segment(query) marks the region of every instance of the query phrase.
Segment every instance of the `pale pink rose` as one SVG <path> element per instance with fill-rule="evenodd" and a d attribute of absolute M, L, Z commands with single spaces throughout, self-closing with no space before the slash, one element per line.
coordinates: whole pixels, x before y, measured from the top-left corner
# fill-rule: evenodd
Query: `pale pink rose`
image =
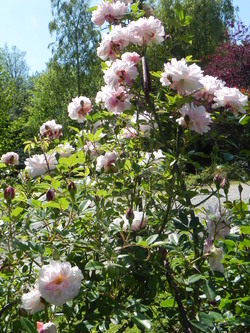
<path fill-rule="evenodd" d="M 204 106 L 196 106 L 192 103 L 190 104 L 186 103 L 185 105 L 181 107 L 180 112 L 182 116 L 182 117 L 176 120 L 176 122 L 180 125 L 198 133 L 202 135 L 203 133 L 207 133 L 210 129 L 209 124 L 213 122 L 210 116 L 206 111 L 206 110 Z"/>
<path fill-rule="evenodd" d="M 206 75 L 200 79 L 200 83 L 204 86 L 199 91 L 193 94 L 193 96 L 197 99 L 208 100 L 206 101 L 211 102 L 213 100 L 215 92 L 220 89 L 221 89 L 225 86 L 225 82 L 212 76 Z"/>
<path fill-rule="evenodd" d="M 146 214 L 142 212 L 138 211 L 133 211 L 133 215 L 134 215 L 131 225 L 131 230 L 133 231 L 137 231 L 142 229 L 145 228 L 147 220 Z M 125 215 L 120 218 L 117 218 L 111 223 L 110 228 L 115 227 L 121 228 L 121 230 L 126 232 L 130 229 L 130 225 L 129 221 L 126 216 L 127 215 Z"/>
<path fill-rule="evenodd" d="M 96 25 L 101 26 L 105 21 L 109 23 L 109 24 L 114 23 L 118 24 L 117 23 L 121 20 L 125 13 L 127 9 L 127 5 L 121 1 L 116 1 L 118 2 L 113 3 L 102 1 L 101 1 L 96 10 L 92 12 L 92 22 Z"/>
<path fill-rule="evenodd" d="M 78 267 L 76 266 L 72 268 L 69 262 L 52 261 L 50 264 L 43 266 L 40 270 L 40 275 L 38 279 L 38 285 L 41 296 L 49 303 L 59 306 L 62 305 L 71 300 L 78 295 L 81 285 L 81 281 L 83 277 L 82 273 Z"/>
<path fill-rule="evenodd" d="M 139 124 L 139 128 L 141 136 L 146 137 L 150 137 L 151 132 L 153 129 L 157 129 L 158 126 L 157 125 L 151 115 L 151 114 L 146 111 L 142 112 L 144 113 L 139 113 L 139 115 L 137 115 L 137 113 L 134 114 L 131 120 L 135 127 L 137 123 L 138 120 Z"/>
<path fill-rule="evenodd" d="M 80 123 L 83 123 L 86 115 L 87 115 L 87 113 L 91 111 L 92 107 L 92 105 L 90 99 L 86 97 L 82 96 L 74 98 L 73 98 L 71 103 L 70 103 L 68 107 L 68 111 L 69 117 L 73 120 L 77 120 L 79 124 Z"/>
<path fill-rule="evenodd" d="M 7 152 L 7 153 L 2 155 L 1 158 L 1 162 L 6 164 L 6 166 L 12 165 L 12 166 L 20 164 L 19 163 L 19 155 L 17 153 L 13 152 Z"/>
<path fill-rule="evenodd" d="M 33 289 L 29 292 L 22 295 L 21 301 L 22 303 L 22 307 L 26 312 L 30 314 L 34 314 L 39 311 L 44 309 L 45 308 L 45 304 L 42 302 L 41 295 L 38 289 L 38 288 L 37 284 L 34 289 Z"/>
<path fill-rule="evenodd" d="M 85 153 L 88 153 L 89 152 L 91 157 L 92 157 L 98 154 L 98 150 L 99 151 L 101 146 L 100 143 L 96 142 L 94 142 L 86 141 L 85 146 L 84 144 L 84 149 Z"/>
<path fill-rule="evenodd" d="M 109 58 L 114 61 L 120 53 L 121 50 L 128 46 L 129 42 L 129 37 L 127 28 L 123 27 L 120 26 L 122 25 L 118 25 L 113 27 L 110 33 L 107 33 L 103 35 L 102 41 L 97 49 L 97 54 L 101 59 L 105 61 Z"/>
<path fill-rule="evenodd" d="M 225 238 L 230 232 L 230 227 L 229 214 L 228 210 L 225 209 L 217 204 L 213 207 L 209 206 L 206 212 L 206 221 L 208 232 L 208 238 L 214 240 L 214 239 Z"/>
<path fill-rule="evenodd" d="M 40 333 L 55 333 L 57 332 L 56 325 L 54 323 L 50 322 L 49 322 L 45 324 L 41 323 L 42 322 L 37 322 L 37 332 Z"/>
<path fill-rule="evenodd" d="M 96 170 L 100 172 L 102 169 L 103 167 L 104 169 L 104 171 L 108 171 L 114 164 L 117 159 L 118 155 L 117 153 L 113 151 L 114 152 L 106 152 L 105 155 L 98 156 L 97 159 Z"/>
<path fill-rule="evenodd" d="M 120 138 L 121 137 L 123 139 L 131 139 L 137 136 L 138 133 L 137 132 L 133 127 L 128 127 L 124 129 L 121 132 Z"/>
<path fill-rule="evenodd" d="M 60 157 L 68 157 L 75 151 L 75 147 L 74 149 L 68 142 L 64 144 L 59 144 L 57 147 L 57 152 L 59 153 Z"/>
<path fill-rule="evenodd" d="M 160 164 L 165 158 L 164 154 L 163 154 L 161 149 L 158 149 L 158 150 L 151 153 L 147 152 L 146 151 L 145 157 L 143 161 L 143 164 L 153 163 L 154 164 Z"/>
<path fill-rule="evenodd" d="M 164 34 L 165 36 L 164 28 L 160 20 L 157 19 L 152 16 L 148 17 L 150 18 L 146 18 L 144 17 L 140 18 L 136 21 L 131 21 L 128 26 L 127 28 L 129 32 L 130 40 L 130 42 L 134 44 L 138 44 L 140 46 L 154 44 L 152 43 L 158 44 L 162 43 L 164 40 Z"/>
<path fill-rule="evenodd" d="M 129 4 L 133 3 L 134 0 L 111 0 L 111 3 L 115 3 L 120 2 L 127 4 Z M 104 0 L 106 1 L 108 0 Z"/>
<path fill-rule="evenodd" d="M 130 109 L 131 104 L 130 101 L 131 96 L 127 92 L 124 87 L 120 86 L 116 88 L 109 86 L 103 86 L 101 91 L 97 93 L 96 100 L 97 103 L 101 103 L 102 107 L 107 109 L 110 112 L 114 113 L 118 113 L 118 114 L 126 110 Z"/>
<path fill-rule="evenodd" d="M 184 58 L 178 62 L 176 58 L 174 58 L 168 63 L 164 64 L 165 71 L 162 73 L 160 81 L 161 81 L 163 86 L 170 86 L 172 89 L 177 90 L 178 93 L 183 94 L 188 94 L 193 93 L 204 87 L 200 81 L 203 76 L 203 72 L 200 67 L 195 64 L 188 66 Z"/>
<path fill-rule="evenodd" d="M 141 58 L 139 54 L 135 52 L 126 52 L 122 54 L 121 58 L 123 61 L 127 61 L 132 62 L 136 65 L 137 64 L 141 61 Z"/>
<path fill-rule="evenodd" d="M 221 248 L 217 248 L 214 246 L 210 249 L 209 254 L 209 259 L 208 257 L 210 268 L 213 271 L 217 271 L 223 273 L 224 271 L 224 267 L 221 262 L 221 261 L 223 258 L 223 249 Z"/>
<path fill-rule="evenodd" d="M 26 166 L 24 170 L 28 172 L 28 176 L 32 178 L 45 174 L 47 172 L 55 169 L 58 163 L 55 156 L 55 152 L 54 154 L 47 154 L 46 156 L 46 160 L 44 154 L 37 155 L 39 154 L 34 155 L 29 158 L 26 159 L 24 163 Z"/>
<path fill-rule="evenodd" d="M 105 71 L 104 78 L 105 83 L 113 87 L 117 87 L 121 84 L 127 84 L 125 85 L 131 86 L 138 75 L 139 73 L 136 67 L 133 62 L 120 60 L 121 59 L 116 59 L 109 68 Z"/>
<path fill-rule="evenodd" d="M 215 95 L 214 100 L 216 103 L 211 106 L 215 109 L 220 107 L 229 108 L 236 118 L 237 116 L 238 118 L 238 113 L 246 113 L 246 111 L 243 107 L 247 106 L 248 101 L 248 97 L 239 91 L 239 89 L 235 88 L 223 87 L 223 88 L 215 92 L 214 95 Z"/>
<path fill-rule="evenodd" d="M 60 137 L 62 133 L 61 134 L 62 126 L 58 124 L 56 124 L 55 120 L 51 120 L 44 123 L 40 128 L 40 134 L 45 136 L 50 139 L 55 139 Z"/>

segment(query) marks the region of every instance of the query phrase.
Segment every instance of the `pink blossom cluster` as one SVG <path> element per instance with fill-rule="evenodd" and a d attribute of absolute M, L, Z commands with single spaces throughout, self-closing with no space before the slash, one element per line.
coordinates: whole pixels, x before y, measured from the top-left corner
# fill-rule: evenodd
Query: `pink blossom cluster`
<path fill-rule="evenodd" d="M 187 103 L 179 110 L 182 115 L 183 116 L 176 121 L 182 126 L 187 127 L 200 134 L 206 133 L 210 130 L 209 126 L 212 122 L 211 116 L 206 111 L 205 106 L 197 106 L 197 100 L 206 100 L 209 102 L 215 102 L 212 106 L 213 110 L 220 107 L 229 108 L 236 118 L 239 112 L 244 113 L 246 112 L 244 108 L 247 104 L 249 98 L 243 94 L 236 88 L 231 88 L 225 87 L 225 82 L 211 76 L 203 76 L 203 72 L 199 66 L 195 64 L 188 65 L 185 59 L 178 60 L 174 58 L 169 62 L 164 65 L 164 71 L 161 76 L 160 80 L 163 86 L 168 86 L 172 89 L 183 95 L 189 95 L 196 99 L 194 103 L 189 104 Z"/>
<path fill-rule="evenodd" d="M 60 306 L 71 300 L 77 296 L 79 292 L 83 276 L 81 270 L 76 266 L 71 268 L 71 264 L 68 262 L 53 261 L 49 264 L 43 266 L 40 270 L 40 275 L 33 289 L 32 289 L 27 293 L 23 294 L 21 299 L 22 303 L 22 307 L 27 311 L 27 313 L 33 314 L 45 308 L 44 300 L 49 303 L 55 305 Z"/>
<path fill-rule="evenodd" d="M 152 16 L 148 18 L 141 18 L 136 21 L 131 21 L 125 28 L 120 25 L 113 26 L 110 33 L 105 33 L 99 47 L 97 49 L 97 55 L 104 61 L 108 59 L 114 60 L 120 55 L 120 51 L 127 47 L 130 43 L 136 45 L 142 46 L 143 45 L 160 44 L 164 41 L 164 37 L 165 33 L 161 21 L 157 19 Z"/>
<path fill-rule="evenodd" d="M 95 25 L 99 26 L 103 25 L 105 21 L 109 23 L 109 24 L 114 23 L 119 23 L 122 18 L 126 12 L 127 10 L 127 4 L 123 1 L 111 1 L 113 2 L 107 1 L 101 1 L 96 10 L 93 11 L 92 16 L 92 21 Z"/>

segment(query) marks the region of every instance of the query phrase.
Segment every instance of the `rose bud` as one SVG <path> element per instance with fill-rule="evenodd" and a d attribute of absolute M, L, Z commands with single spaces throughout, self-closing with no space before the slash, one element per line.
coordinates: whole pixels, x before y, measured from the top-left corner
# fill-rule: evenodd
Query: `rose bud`
<path fill-rule="evenodd" d="M 217 173 L 213 180 L 214 184 L 216 185 L 216 189 L 219 190 L 221 186 L 221 182 L 222 180 L 221 176 Z"/>
<path fill-rule="evenodd" d="M 225 195 L 226 194 L 227 196 L 230 185 L 230 182 L 224 177 L 222 180 L 222 181 L 220 185 L 220 186 L 224 191 Z"/>
<path fill-rule="evenodd" d="M 70 182 L 69 182 L 68 186 L 68 190 L 71 196 L 74 196 L 77 191 L 75 183 L 72 181 Z"/>
<path fill-rule="evenodd" d="M 47 201 L 51 201 L 55 200 L 55 193 L 53 189 L 48 189 L 46 193 L 46 199 Z"/>
<path fill-rule="evenodd" d="M 239 193 L 241 194 L 243 190 L 243 188 L 241 184 L 239 184 L 238 187 Z"/>
<path fill-rule="evenodd" d="M 133 210 L 132 208 L 129 208 L 126 213 L 126 218 L 129 220 L 133 220 L 134 219 L 134 215 Z"/>
<path fill-rule="evenodd" d="M 15 189 L 13 187 L 9 186 L 4 190 L 4 198 L 9 202 L 14 199 L 15 195 Z"/>

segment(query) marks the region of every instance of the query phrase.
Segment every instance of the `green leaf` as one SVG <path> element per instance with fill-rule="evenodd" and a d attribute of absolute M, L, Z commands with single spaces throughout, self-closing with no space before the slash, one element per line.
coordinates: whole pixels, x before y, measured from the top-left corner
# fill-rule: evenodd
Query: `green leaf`
<path fill-rule="evenodd" d="M 203 290 L 208 299 L 213 300 L 215 299 L 216 295 L 215 289 L 210 280 L 206 280 L 204 283 L 203 288 Z"/>
<path fill-rule="evenodd" d="M 146 239 L 147 244 L 149 245 L 155 242 L 155 241 L 158 237 L 158 235 L 156 234 L 154 235 L 152 235 Z"/>
<path fill-rule="evenodd" d="M 134 323 L 140 328 L 152 329 L 151 328 L 151 323 L 149 319 L 144 315 L 140 313 L 135 313 L 135 315 L 131 318 Z"/>
<path fill-rule="evenodd" d="M 250 116 L 248 114 L 244 114 L 246 115 L 242 115 L 244 116 L 240 118 L 239 122 L 241 125 L 245 125 L 250 122 Z"/>
<path fill-rule="evenodd" d="M 192 320 L 191 322 L 192 326 L 193 326 L 199 330 L 196 332 L 203 332 L 208 333 L 208 331 L 206 327 L 200 322 L 196 320 Z"/>
<path fill-rule="evenodd" d="M 250 233 L 250 226 L 241 226 L 240 229 L 240 233 L 242 234 L 249 235 Z"/>
<path fill-rule="evenodd" d="M 17 207 L 12 211 L 11 215 L 12 217 L 16 217 L 20 215 L 20 214 L 23 210 L 23 208 L 21 207 Z"/>
<path fill-rule="evenodd" d="M 65 198 L 61 198 L 59 199 L 58 200 L 58 201 L 60 205 L 60 207 L 64 210 L 66 210 L 68 208 L 69 204 L 68 200 Z"/>
<path fill-rule="evenodd" d="M 61 207 L 59 203 L 52 201 L 48 201 L 50 202 L 46 202 L 43 206 L 43 208 L 56 208 L 60 209 Z"/>
<path fill-rule="evenodd" d="M 24 317 L 20 317 L 20 322 L 23 330 L 24 328 L 25 332 L 30 333 L 37 333 L 37 331 L 33 324 L 32 323 L 29 319 Z"/>
<path fill-rule="evenodd" d="M 174 298 L 169 298 L 165 300 L 163 300 L 160 304 L 160 306 L 164 308 L 172 308 L 177 306 L 177 303 L 176 303 Z"/>
<path fill-rule="evenodd" d="M 191 276 L 188 278 L 188 284 L 191 284 L 196 282 L 203 278 L 202 275 L 198 274 L 195 274 Z"/>
<path fill-rule="evenodd" d="M 93 271 L 96 270 L 102 270 L 103 266 L 104 267 L 102 263 L 95 261 L 92 260 L 88 262 L 85 266 L 85 270 Z"/>

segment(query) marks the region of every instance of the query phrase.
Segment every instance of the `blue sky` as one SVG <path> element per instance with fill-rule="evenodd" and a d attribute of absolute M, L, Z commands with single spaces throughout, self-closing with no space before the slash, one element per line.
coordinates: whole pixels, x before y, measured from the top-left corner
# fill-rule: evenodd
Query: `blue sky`
<path fill-rule="evenodd" d="M 48 28 L 48 24 L 52 19 L 50 3 L 50 0 L 0 0 L 0 47 L 3 47 L 6 42 L 10 49 L 10 47 L 15 45 L 19 50 L 26 52 L 26 61 L 30 69 L 30 73 L 45 70 L 47 62 L 51 56 L 51 52 L 48 48 L 48 44 L 54 41 L 54 36 L 51 38 Z M 234 6 L 239 6 L 239 16 L 245 24 L 250 25 L 250 0 L 233 0 Z M 92 0 L 90 5 L 94 5 L 98 4 L 99 0 Z"/>

